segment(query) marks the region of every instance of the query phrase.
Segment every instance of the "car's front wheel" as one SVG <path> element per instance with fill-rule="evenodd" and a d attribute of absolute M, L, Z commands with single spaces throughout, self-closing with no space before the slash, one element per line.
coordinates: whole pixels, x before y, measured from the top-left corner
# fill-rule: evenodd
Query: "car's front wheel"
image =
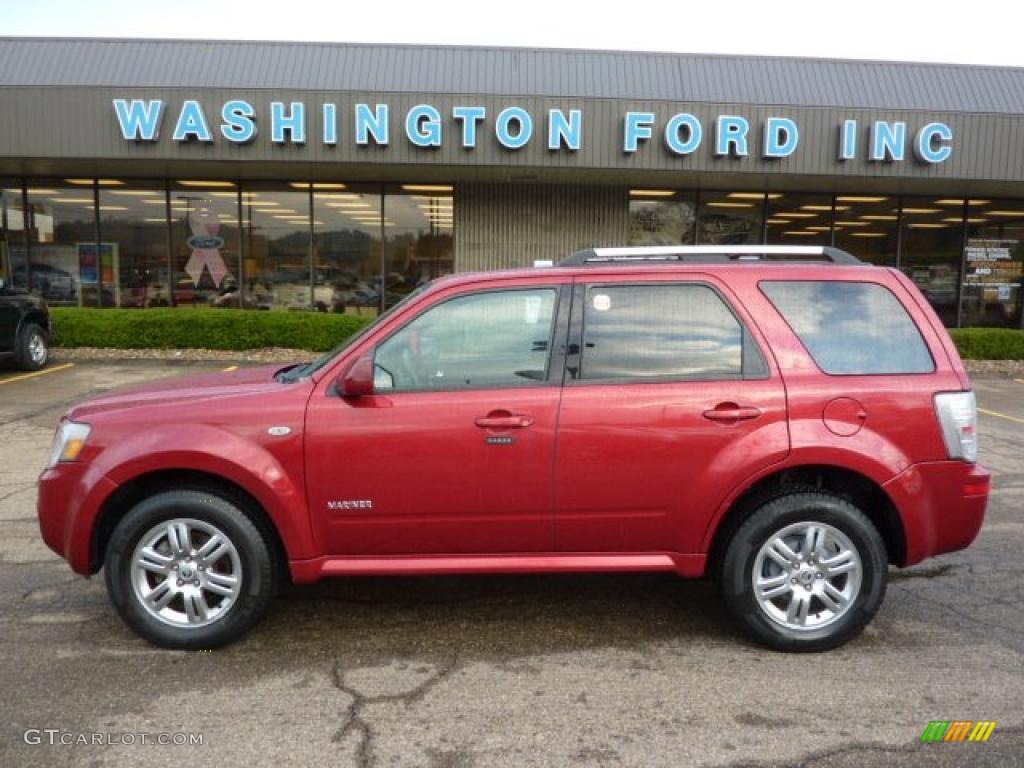
<path fill-rule="evenodd" d="M 20 368 L 30 371 L 40 370 L 45 366 L 49 358 L 49 341 L 46 332 L 38 325 L 34 323 L 27 323 L 22 329 L 18 340 L 17 359 Z"/>
<path fill-rule="evenodd" d="M 781 651 L 821 651 L 837 647 L 860 633 L 878 611 L 885 594 L 887 574 L 886 548 L 876 528 L 862 511 L 845 499 L 827 492 L 808 491 L 786 494 L 764 503 L 739 527 L 728 546 L 722 563 L 721 584 L 726 604 L 739 625 L 758 642 Z"/>
<path fill-rule="evenodd" d="M 247 631 L 264 615 L 276 590 L 276 567 L 266 539 L 237 503 L 220 495 L 200 490 L 178 490 L 159 493 L 141 501 L 116 525 L 106 549 L 105 576 L 111 601 L 125 622 L 138 634 L 160 647 L 183 649 L 208 649 L 229 644 Z"/>

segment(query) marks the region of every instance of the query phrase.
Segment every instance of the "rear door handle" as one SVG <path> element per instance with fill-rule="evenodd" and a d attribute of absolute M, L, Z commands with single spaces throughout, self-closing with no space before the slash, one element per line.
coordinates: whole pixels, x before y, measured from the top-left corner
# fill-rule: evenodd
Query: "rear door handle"
<path fill-rule="evenodd" d="M 717 422 L 730 423 L 757 418 L 761 415 L 762 411 L 756 407 L 746 406 L 741 406 L 735 403 L 729 402 L 717 404 L 713 409 L 705 410 L 703 413 L 704 418 Z"/>
<path fill-rule="evenodd" d="M 522 414 L 514 414 L 508 411 L 493 411 L 486 416 L 476 418 L 475 423 L 478 427 L 488 429 L 512 429 L 529 427 L 533 422 L 533 418 L 528 415 Z"/>

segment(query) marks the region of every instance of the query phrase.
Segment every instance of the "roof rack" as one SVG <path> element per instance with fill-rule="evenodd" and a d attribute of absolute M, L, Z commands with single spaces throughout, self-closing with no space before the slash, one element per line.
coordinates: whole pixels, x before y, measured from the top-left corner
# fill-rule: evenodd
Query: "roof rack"
<path fill-rule="evenodd" d="M 705 264 L 811 262 L 838 265 L 863 265 L 867 264 L 846 251 L 829 246 L 693 245 L 595 248 L 578 251 L 559 262 L 558 266 L 606 266 L 612 264 L 678 262 Z"/>

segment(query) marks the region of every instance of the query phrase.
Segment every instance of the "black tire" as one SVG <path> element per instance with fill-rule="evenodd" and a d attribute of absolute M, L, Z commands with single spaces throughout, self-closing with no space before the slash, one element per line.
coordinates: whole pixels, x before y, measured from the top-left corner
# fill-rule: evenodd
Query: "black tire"
<path fill-rule="evenodd" d="M 106 584 L 111 602 L 127 625 L 146 640 L 163 648 L 201 650 L 223 647 L 241 637 L 263 617 L 277 591 L 278 569 L 270 544 L 237 502 L 217 493 L 199 489 L 163 491 L 145 499 L 132 508 L 116 526 L 107 545 L 104 567 Z M 236 550 L 241 566 L 240 592 L 223 615 L 205 626 L 191 627 L 169 624 L 152 615 L 144 606 L 133 585 L 133 555 L 142 537 L 161 523 L 178 518 L 186 518 L 209 524 L 225 535 Z"/>
<path fill-rule="evenodd" d="M 766 501 L 738 528 L 728 545 L 721 567 L 720 582 L 727 608 L 739 626 L 758 643 L 784 652 L 817 652 L 836 648 L 858 635 L 877 613 L 884 598 L 887 580 L 887 553 L 879 532 L 863 512 L 852 503 L 834 494 L 815 490 L 798 490 Z M 822 523 L 836 529 L 846 537 L 860 559 L 861 570 L 859 587 L 846 608 L 830 623 L 817 627 L 793 629 L 770 617 L 757 600 L 753 583 L 754 566 L 762 546 L 784 529 L 802 522 Z M 824 603 L 811 601 L 811 605 L 822 608 Z M 806 557 L 801 549 L 800 558 Z"/>
<path fill-rule="evenodd" d="M 45 330 L 36 323 L 26 323 L 20 331 L 17 343 L 16 354 L 18 367 L 23 370 L 34 371 L 42 369 L 49 359 L 49 337 Z M 39 348 L 36 344 L 41 345 L 42 355 L 32 353 Z"/>

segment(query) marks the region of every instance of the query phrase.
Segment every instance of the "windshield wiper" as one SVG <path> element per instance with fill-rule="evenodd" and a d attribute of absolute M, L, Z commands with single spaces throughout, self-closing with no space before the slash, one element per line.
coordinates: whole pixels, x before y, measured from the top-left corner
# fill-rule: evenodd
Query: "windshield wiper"
<path fill-rule="evenodd" d="M 304 370 L 308 367 L 309 363 L 304 362 L 286 366 L 276 371 L 273 378 L 280 383 L 288 383 L 296 380 L 302 377 Z"/>

